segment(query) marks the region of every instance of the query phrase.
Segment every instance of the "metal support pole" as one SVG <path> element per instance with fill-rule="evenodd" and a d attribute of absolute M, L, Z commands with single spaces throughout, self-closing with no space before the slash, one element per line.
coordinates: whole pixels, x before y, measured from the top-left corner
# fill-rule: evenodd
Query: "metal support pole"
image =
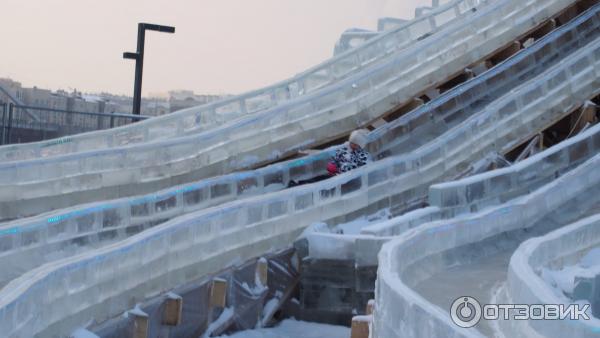
<path fill-rule="evenodd" d="M 2 117 L 1 121 L 2 121 L 0 132 L 0 145 L 4 145 L 5 134 L 6 118 L 7 109 L 8 105 L 7 103 L 3 103 L 2 106 Z"/>
<path fill-rule="evenodd" d="M 11 140 L 12 125 L 14 105 L 13 103 L 9 103 L 8 108 L 8 121 L 6 135 L 6 139 L 5 144 L 10 144 Z"/>
<path fill-rule="evenodd" d="M 143 79 L 143 67 L 145 44 L 145 30 L 151 30 L 168 33 L 175 33 L 175 27 L 166 26 L 144 23 L 139 23 L 138 26 L 137 49 L 136 53 L 125 52 L 122 56 L 127 59 L 132 59 L 136 60 L 134 92 L 133 107 L 133 114 L 140 115 L 141 109 L 142 77 Z"/>
<path fill-rule="evenodd" d="M 112 129 L 114 126 L 114 116 L 111 116 L 110 119 L 110 128 Z"/>
<path fill-rule="evenodd" d="M 137 51 L 138 56 L 136 61 L 135 78 L 134 91 L 133 114 L 140 115 L 141 109 L 141 95 L 142 87 L 143 65 L 144 58 L 145 40 L 145 26 L 143 23 L 139 23 L 138 26 Z"/>

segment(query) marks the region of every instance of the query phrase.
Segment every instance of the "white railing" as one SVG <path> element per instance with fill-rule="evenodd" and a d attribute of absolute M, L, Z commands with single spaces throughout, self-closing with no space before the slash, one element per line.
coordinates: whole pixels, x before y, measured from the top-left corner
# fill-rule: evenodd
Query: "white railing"
<path fill-rule="evenodd" d="M 76 196 L 77 202 L 93 196 L 98 199 L 117 198 L 131 193 L 133 185 L 140 192 L 154 191 L 178 183 L 225 173 L 274 160 L 325 137 L 347 132 L 379 116 L 437 80 L 447 79 L 450 74 L 481 58 L 547 18 L 551 12 L 556 12 L 570 4 L 568 0 L 547 0 L 529 2 L 515 1 L 503 2 L 487 7 L 455 29 L 441 32 L 419 45 L 399 53 L 396 57 L 361 77 L 352 77 L 322 91 L 315 97 L 305 97 L 294 105 L 283 105 L 255 116 L 245 118 L 217 130 L 167 141 L 44 159 L 0 164 L 0 208 L 5 202 L 40 199 L 47 199 L 51 196 L 69 199 L 64 195 Z M 426 57 L 429 61 L 415 66 L 413 57 Z M 512 20 L 516 23 L 506 27 L 507 20 Z"/>
<path fill-rule="evenodd" d="M 67 137 L 59 139 L 22 145 L 15 145 L 0 147 L 0 162 L 4 162 L 56 156 L 64 154 L 110 148 L 165 139 L 212 129 L 221 124 L 277 106 L 296 98 L 317 92 L 321 89 L 368 68 L 388 58 L 390 54 L 395 53 L 412 45 L 421 37 L 431 33 L 465 15 L 481 4 L 481 0 L 455 0 L 438 8 L 424 17 L 415 19 L 362 45 L 358 48 L 341 54 L 298 75 L 274 85 L 210 104 L 183 110 L 175 113 L 141 122 L 130 126 Z"/>
<path fill-rule="evenodd" d="M 461 164 L 471 162 L 492 151 L 500 151 L 504 143 L 523 141 L 528 138 L 528 131 L 535 132 L 547 122 L 541 116 L 553 120 L 563 116 L 562 108 L 579 105 L 596 90 L 594 75 L 582 78 L 574 69 L 588 75 L 597 63 L 589 62 L 587 67 L 576 67 L 581 61 L 593 56 L 600 44 L 597 40 L 591 48 L 577 52 L 571 58 L 514 91 L 511 95 L 493 103 L 487 109 L 433 142 L 409 155 L 385 159 L 343 175 L 313 184 L 234 202 L 182 216 L 117 243 L 73 257 L 43 265 L 11 282 L 0 291 L 0 331 L 15 336 L 50 336 L 67 332 L 93 318 L 99 321 L 117 315 L 128 308 L 131 301 L 141 300 L 218 270 L 234 261 L 258 256 L 266 251 L 287 247 L 306 226 L 317 221 L 338 217 L 375 205 L 402 203 L 398 197 L 411 190 L 425 190 L 433 182 L 452 175 L 461 169 Z M 505 113 L 501 108 L 511 101 L 517 101 L 517 110 Z M 531 89 L 542 87 L 538 100 L 531 100 Z M 520 133 L 514 133 L 507 127 L 519 125 Z M 565 81 L 550 81 L 562 73 Z M 575 97 L 573 91 L 585 98 Z"/>

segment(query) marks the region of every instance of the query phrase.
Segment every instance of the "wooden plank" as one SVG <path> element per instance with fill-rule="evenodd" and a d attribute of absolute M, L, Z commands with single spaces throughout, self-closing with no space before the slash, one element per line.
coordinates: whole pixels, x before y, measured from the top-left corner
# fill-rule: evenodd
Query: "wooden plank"
<path fill-rule="evenodd" d="M 469 69 L 467 68 L 464 72 L 456 76 L 438 87 L 440 93 L 443 93 L 450 90 L 455 87 L 465 82 L 474 77 L 474 73 Z"/>
<path fill-rule="evenodd" d="M 132 338 L 148 338 L 149 316 L 145 313 L 144 313 L 139 310 L 129 311 L 129 315 L 133 317 L 133 327 Z"/>
<path fill-rule="evenodd" d="M 167 297 L 163 314 L 162 324 L 169 326 L 177 326 L 181 324 L 182 314 L 183 300 L 181 296 L 170 293 Z"/>
<path fill-rule="evenodd" d="M 356 316 L 352 318 L 351 333 L 351 338 L 369 338 L 369 325 L 372 320 L 372 316 Z"/>
<path fill-rule="evenodd" d="M 556 16 L 556 21 L 561 25 L 563 25 L 567 23 L 574 18 L 579 14 L 578 7 L 577 9 L 578 5 L 579 4 L 575 3 L 564 10 Z"/>
<path fill-rule="evenodd" d="M 268 261 L 264 258 L 260 258 L 257 262 L 255 276 L 255 280 L 256 284 L 261 284 L 259 285 L 267 286 L 268 284 Z"/>
<path fill-rule="evenodd" d="M 424 104 L 423 100 L 419 98 L 414 98 L 414 99 L 397 109 L 387 114 L 382 117 L 385 121 L 389 122 L 395 120 L 400 117 L 413 110 L 416 109 Z"/>
<path fill-rule="evenodd" d="M 507 59 L 511 56 L 519 52 L 521 48 L 521 43 L 518 41 L 513 41 L 513 42 L 503 49 L 499 51 L 489 58 L 489 62 L 490 61 L 492 65 L 496 65 Z"/>
<path fill-rule="evenodd" d="M 225 308 L 226 304 L 227 286 L 228 284 L 226 280 L 219 278 L 213 278 L 211 287 L 210 308 L 214 307 Z"/>
<path fill-rule="evenodd" d="M 526 37 L 520 40 L 523 44 L 527 39 L 532 38 L 536 41 L 540 39 L 552 31 L 557 28 L 556 20 L 554 19 L 550 19 L 540 26 L 535 30 L 526 36 Z"/>

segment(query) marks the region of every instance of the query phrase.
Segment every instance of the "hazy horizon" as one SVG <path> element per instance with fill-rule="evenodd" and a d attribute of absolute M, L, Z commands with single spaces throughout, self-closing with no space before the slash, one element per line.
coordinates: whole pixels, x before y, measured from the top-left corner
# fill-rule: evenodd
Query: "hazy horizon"
<path fill-rule="evenodd" d="M 145 54 L 143 95 L 185 89 L 204 94 L 235 94 L 262 87 L 294 75 L 332 56 L 335 43 L 344 30 L 354 27 L 376 29 L 377 19 L 384 16 L 413 18 L 416 6 L 430 5 L 430 0 L 395 1 L 391 0 L 246 0 L 130 0 L 125 3 L 113 0 L 98 1 L 88 0 L 4 0 L 0 28 L 5 33 L 0 39 L 3 49 L 0 77 L 9 77 L 29 87 L 34 85 L 43 88 L 132 95 L 135 61 L 122 59 L 123 51 L 136 52 L 137 22 L 146 22 L 176 26 L 176 34 L 147 32 Z"/>

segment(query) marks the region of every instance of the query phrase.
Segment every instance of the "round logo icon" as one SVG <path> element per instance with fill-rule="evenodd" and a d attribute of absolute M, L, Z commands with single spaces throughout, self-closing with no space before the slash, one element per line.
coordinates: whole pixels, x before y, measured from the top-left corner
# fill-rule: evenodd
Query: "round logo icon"
<path fill-rule="evenodd" d="M 469 328 L 473 327 L 478 324 L 481 319 L 482 315 L 482 308 L 479 302 L 475 298 L 471 297 L 464 296 L 455 300 L 452 304 L 450 312 L 451 312 L 451 317 L 454 323 L 460 327 L 465 328 Z"/>

